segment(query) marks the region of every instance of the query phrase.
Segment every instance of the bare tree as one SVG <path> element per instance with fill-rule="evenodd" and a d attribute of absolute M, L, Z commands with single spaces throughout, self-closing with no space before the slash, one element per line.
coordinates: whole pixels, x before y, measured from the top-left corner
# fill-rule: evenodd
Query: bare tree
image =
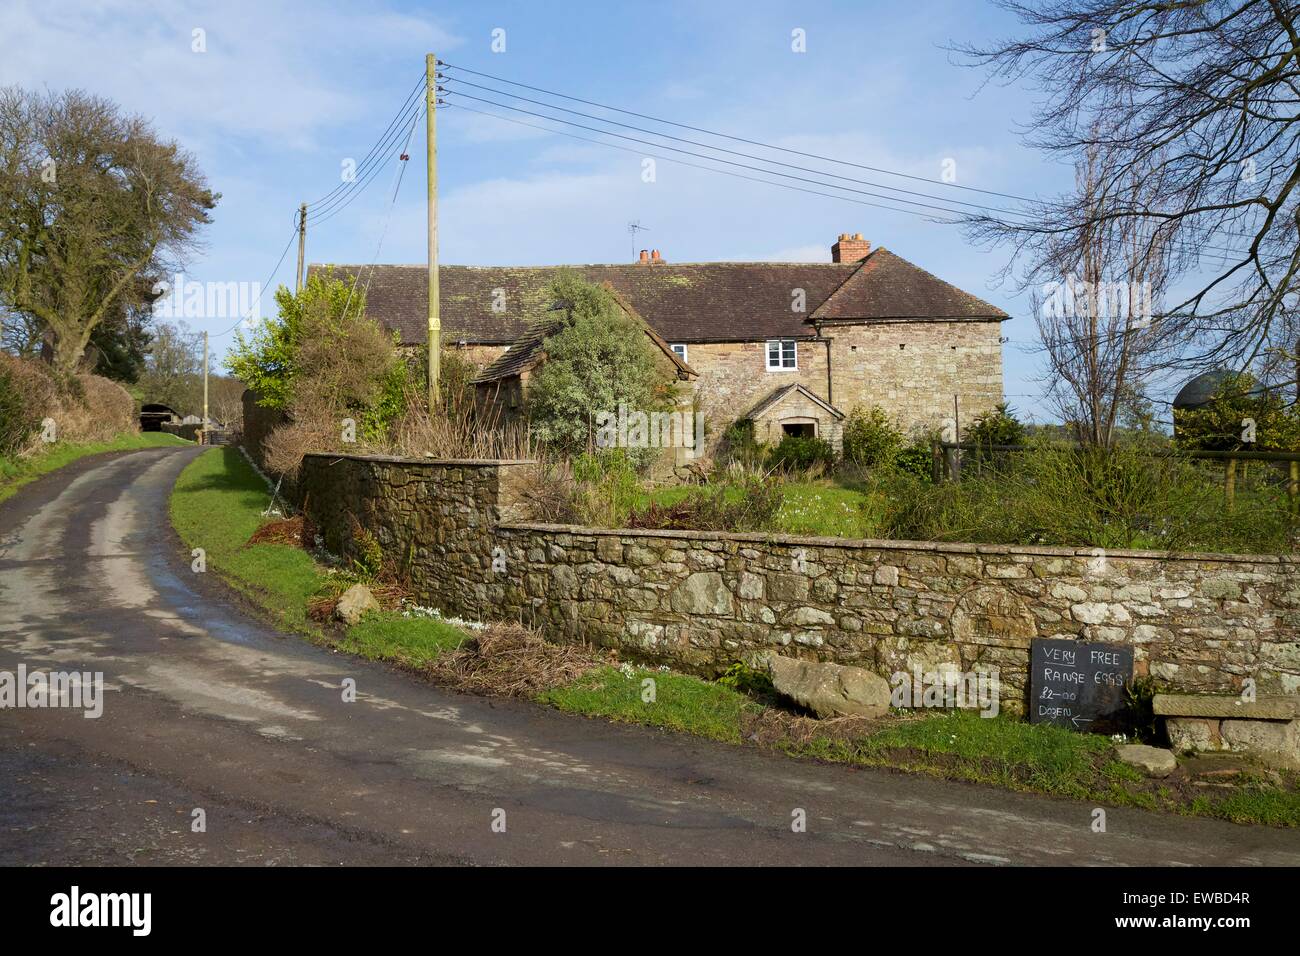
<path fill-rule="evenodd" d="M 220 198 L 209 190 L 193 158 L 174 143 L 161 140 L 143 118 L 123 115 L 112 102 L 80 91 L 40 94 L 13 87 L 0 89 L 0 307 L 38 321 L 50 333 L 53 364 L 67 373 L 77 366 L 97 324 L 143 301 L 141 276 L 168 273 L 196 243 L 198 227 L 209 222 L 208 212 Z"/>
<path fill-rule="evenodd" d="M 1005 213 L 971 219 L 974 237 L 1011 243 L 1016 253 L 1011 265 L 1051 243 L 1060 254 L 1081 262 L 1099 232 L 1122 224 L 1121 234 L 1145 244 L 1134 262 L 1161 261 L 1169 286 L 1187 290 L 1157 317 L 1157 333 L 1171 354 L 1191 364 L 1248 363 L 1268 349 L 1293 345 L 1300 244 L 1300 35 L 1297 3 L 1280 0 L 1160 0 L 995 0 L 1026 23 L 1025 35 L 987 47 L 956 47 L 998 80 L 1031 79 L 1047 96 L 1027 127 L 1027 141 L 1044 150 L 1082 162 L 1092 149 L 1100 157 L 1090 202 L 1071 194 Z"/>
<path fill-rule="evenodd" d="M 1154 325 L 1156 307 L 1164 294 L 1167 275 L 1164 246 L 1148 220 L 1133 218 L 1084 220 L 1078 235 L 1039 237 L 1028 274 L 1045 281 L 1031 293 L 1031 302 L 1047 360 L 1046 383 L 1058 412 L 1082 443 L 1108 447 L 1114 442 L 1116 424 L 1123 409 L 1141 395 L 1143 385 L 1162 352 L 1161 337 Z M 1100 149 L 1091 149 L 1075 173 L 1080 203 L 1089 208 L 1102 201 L 1098 191 L 1104 178 Z M 1137 202 L 1154 180 L 1133 171 L 1126 185 L 1125 202 Z"/>
<path fill-rule="evenodd" d="M 222 425 L 231 428 L 242 427 L 243 411 L 242 397 L 245 390 L 244 384 L 234 377 L 221 375 L 210 375 L 209 386 L 211 416 Z"/>
<path fill-rule="evenodd" d="M 184 322 L 174 324 L 160 323 L 155 328 L 153 338 L 138 385 L 144 402 L 165 404 L 184 415 L 200 415 L 202 410 L 202 355 L 201 336 L 189 330 Z"/>

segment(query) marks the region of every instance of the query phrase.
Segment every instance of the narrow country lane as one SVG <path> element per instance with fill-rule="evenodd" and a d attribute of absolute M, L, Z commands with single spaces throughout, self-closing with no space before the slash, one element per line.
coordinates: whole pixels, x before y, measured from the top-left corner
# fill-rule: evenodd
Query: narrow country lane
<path fill-rule="evenodd" d="M 88 719 L 74 709 L 0 710 L 0 864 L 376 864 L 380 863 L 561 864 L 1300 864 L 1300 832 L 1109 808 L 1107 833 L 1091 832 L 1091 805 L 925 778 L 810 763 L 680 736 L 568 716 L 526 703 L 464 696 L 281 634 L 253 619 L 213 574 L 197 574 L 166 518 L 173 480 L 199 449 L 161 448 L 82 461 L 29 486 L 0 508 L 0 669 L 103 671 L 107 689 L 102 718 Z M 345 703 L 339 686 L 347 676 L 356 680 L 357 702 Z M 794 808 L 807 810 L 807 833 L 790 831 Z M 205 811 L 207 832 L 190 832 L 193 809 Z M 490 826 L 497 808 L 506 813 L 505 834 Z"/>

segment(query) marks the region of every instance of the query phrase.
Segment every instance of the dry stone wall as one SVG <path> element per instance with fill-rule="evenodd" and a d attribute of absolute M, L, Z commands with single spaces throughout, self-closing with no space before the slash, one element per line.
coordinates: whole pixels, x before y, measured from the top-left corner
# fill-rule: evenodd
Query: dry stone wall
<path fill-rule="evenodd" d="M 303 468 L 309 515 L 336 550 L 348 549 L 352 514 L 408 569 L 419 599 L 462 617 L 520 620 L 538 625 L 551 637 L 616 647 L 632 657 L 712 673 L 757 650 L 862 666 L 884 675 L 915 669 L 998 670 L 1004 708 L 1020 712 L 1026 703 L 1030 640 L 1036 637 L 1075 638 L 1131 645 L 1139 674 L 1151 674 L 1173 691 L 1236 692 L 1251 677 L 1261 694 L 1300 692 L 1300 576 L 1293 561 L 1272 556 L 1174 555 L 1158 552 L 1100 552 L 1069 549 L 875 541 L 696 532 L 609 530 L 522 523 L 525 463 L 431 462 L 310 456 Z"/>

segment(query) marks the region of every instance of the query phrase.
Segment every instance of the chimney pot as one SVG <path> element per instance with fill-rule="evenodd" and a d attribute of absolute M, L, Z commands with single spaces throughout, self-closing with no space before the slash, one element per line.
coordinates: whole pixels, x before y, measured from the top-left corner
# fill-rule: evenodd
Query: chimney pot
<path fill-rule="evenodd" d="M 639 262 L 645 263 L 649 261 L 649 254 L 647 250 L 644 249 L 640 251 L 639 258 Z"/>
<path fill-rule="evenodd" d="M 655 262 L 662 261 L 660 251 L 657 249 L 653 249 L 651 253 L 651 260 Z"/>
<path fill-rule="evenodd" d="M 868 256 L 871 250 L 871 242 L 863 240 L 862 233 L 841 233 L 838 241 L 831 246 L 832 259 L 833 263 L 851 263 L 860 262 Z"/>

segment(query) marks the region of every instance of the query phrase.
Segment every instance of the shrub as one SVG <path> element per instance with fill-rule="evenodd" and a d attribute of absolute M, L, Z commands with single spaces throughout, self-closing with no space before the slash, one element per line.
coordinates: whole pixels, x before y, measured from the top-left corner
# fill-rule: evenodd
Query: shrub
<path fill-rule="evenodd" d="M 887 466 L 902 448 L 905 440 L 902 430 L 893 424 L 881 408 L 873 406 L 869 411 L 860 405 L 852 411 L 843 427 L 843 447 L 845 460 L 853 464 L 860 465 L 870 468 Z"/>
<path fill-rule="evenodd" d="M 17 455 L 31 452 L 39 443 L 36 438 L 42 422 L 47 417 L 55 421 L 57 441 L 76 442 L 104 441 L 137 428 L 134 399 L 116 382 L 91 374 L 62 375 L 43 361 L 0 354 L 0 454 Z"/>
<path fill-rule="evenodd" d="M 894 457 L 892 463 L 893 468 L 902 473 L 910 475 L 927 483 L 933 480 L 933 453 L 931 448 L 928 444 L 921 442 L 915 442 L 898 451 Z"/>
<path fill-rule="evenodd" d="M 1227 451 L 1248 448 L 1255 450 L 1295 450 L 1300 443 L 1300 417 L 1278 389 L 1265 389 L 1250 373 L 1234 373 L 1226 376 L 1215 390 L 1209 402 L 1199 408 L 1174 409 L 1175 439 L 1180 449 L 1214 450 Z M 1246 442 L 1243 425 L 1246 420 L 1254 421 L 1254 435 Z"/>
<path fill-rule="evenodd" d="M 767 467 L 786 472 L 806 472 L 818 465 L 829 466 L 834 462 L 834 452 L 829 442 L 821 438 L 786 435 L 779 444 L 769 451 L 767 457 Z"/>
<path fill-rule="evenodd" d="M 138 429 L 135 400 L 121 385 L 111 380 L 95 375 L 82 374 L 78 376 L 80 400 L 65 403 L 60 431 L 63 438 L 79 442 L 105 441 L 125 432 L 132 432 Z"/>
<path fill-rule="evenodd" d="M 758 531 L 770 528 L 782 504 L 784 496 L 780 483 L 771 478 L 748 475 L 734 482 L 695 489 L 685 497 L 671 504 L 652 503 L 643 510 L 630 512 L 626 526 L 633 528 L 718 531 Z"/>
<path fill-rule="evenodd" d="M 580 505 L 582 487 L 575 479 L 571 465 L 567 460 L 557 460 L 539 453 L 536 464 L 521 474 L 518 488 L 521 500 L 526 504 L 530 519 L 547 523 L 576 524 L 583 521 Z"/>
<path fill-rule="evenodd" d="M 407 409 L 409 368 L 397 352 L 395 337 L 365 315 L 365 292 L 355 288 L 355 276 L 339 280 L 330 271 L 312 276 L 297 295 L 282 286 L 274 295 L 280 312 L 246 340 L 241 333 L 227 366 L 259 396 L 261 405 L 285 411 L 291 420 L 269 436 L 263 448 L 268 468 L 282 475 L 295 476 L 304 452 L 338 450 L 344 442 L 344 418 L 354 421 L 356 444 L 383 448 L 390 439 L 393 423 Z"/>
<path fill-rule="evenodd" d="M 18 360 L 0 355 L 0 455 L 13 455 L 25 450 L 39 429 L 42 418 L 24 386 L 24 377 L 11 366 L 17 365 Z"/>
<path fill-rule="evenodd" d="M 1281 488 L 1262 489 L 1246 507 L 1224 508 L 1222 489 L 1191 461 L 1171 453 L 1153 453 L 1147 447 L 1124 443 L 1113 448 L 1075 448 L 1039 440 L 1018 457 L 1015 472 L 994 471 L 936 485 L 897 471 L 877 476 L 864 486 L 863 518 L 881 537 L 920 540 L 1034 544 L 1125 549 L 1286 552 L 1294 548 L 1294 524 Z"/>
<path fill-rule="evenodd" d="M 1013 453 L 993 450 L 991 446 L 1024 444 L 1027 438 L 1027 430 L 1006 403 L 998 403 L 993 410 L 976 418 L 966 430 L 964 440 L 979 447 L 965 453 L 964 462 L 972 465 L 978 470 L 988 467 L 1003 469 L 1010 467 Z"/>
<path fill-rule="evenodd" d="M 753 668 L 739 660 L 726 669 L 722 675 L 717 678 L 717 683 L 738 692 L 753 696 L 769 696 L 776 693 L 770 675 L 765 671 Z"/>
<path fill-rule="evenodd" d="M 581 522 L 598 526 L 613 527 L 623 524 L 641 490 L 636 471 L 637 461 L 626 449 L 616 448 L 581 454 L 573 462 L 573 477 L 579 483 L 577 509 Z"/>
<path fill-rule="evenodd" d="M 755 437 L 753 421 L 745 419 L 734 423 L 725 430 L 722 442 L 721 455 L 728 464 L 734 464 L 746 469 L 755 469 L 761 466 L 764 458 L 765 450 Z"/>

